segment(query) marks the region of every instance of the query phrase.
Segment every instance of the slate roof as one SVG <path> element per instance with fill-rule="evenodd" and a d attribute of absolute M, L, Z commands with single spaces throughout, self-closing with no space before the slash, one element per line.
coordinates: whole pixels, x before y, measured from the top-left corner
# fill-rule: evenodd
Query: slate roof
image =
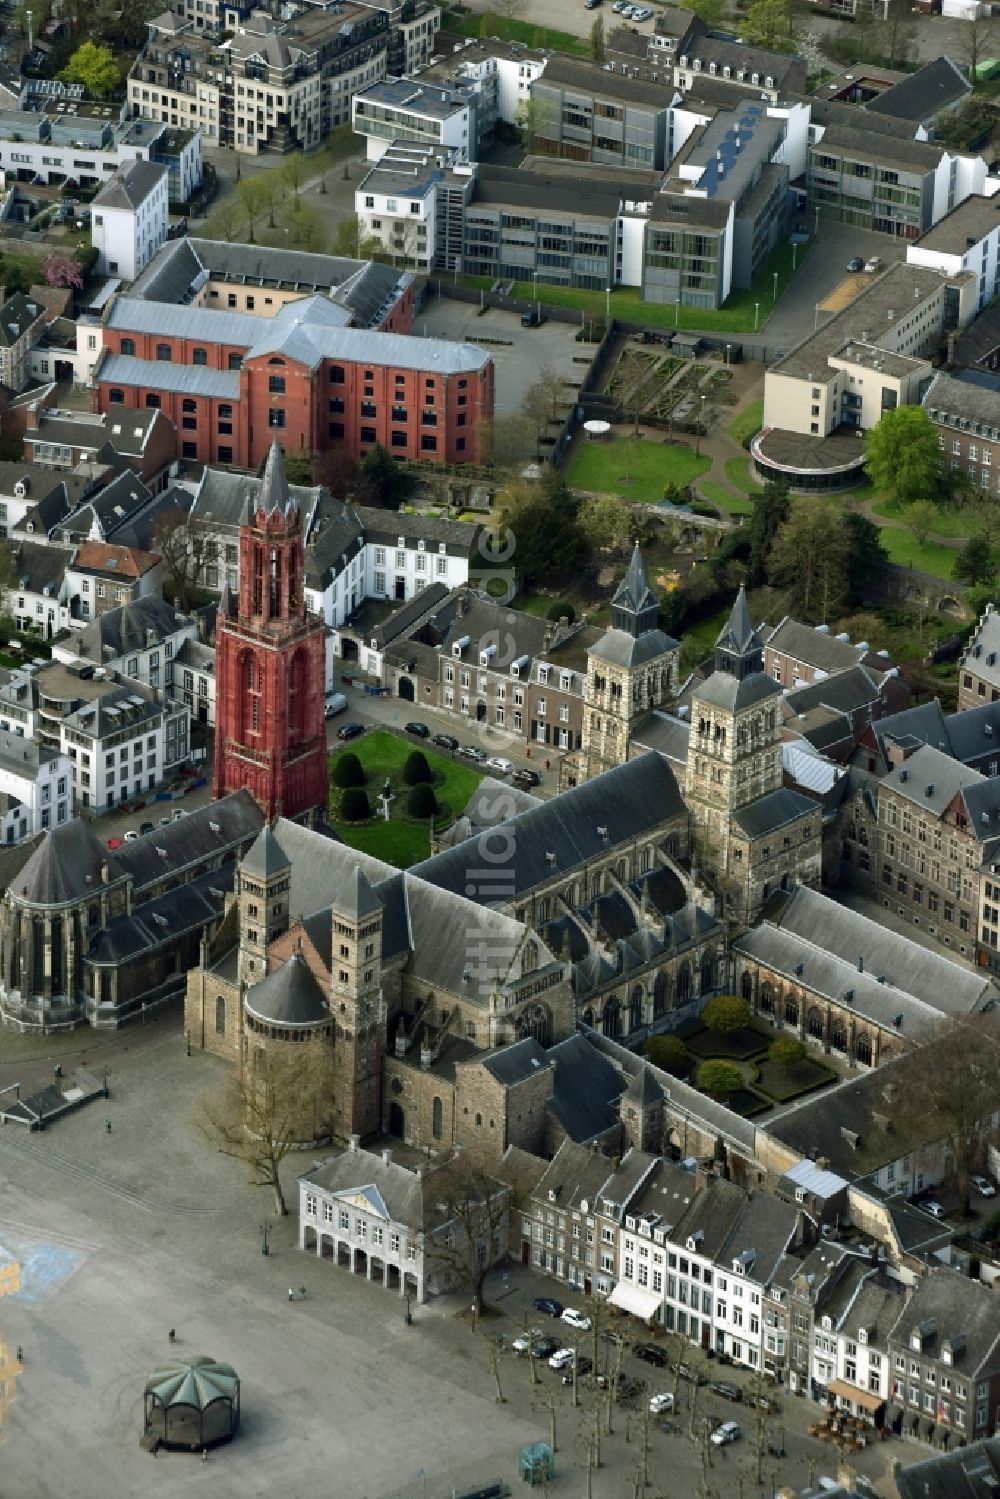
<path fill-rule="evenodd" d="M 671 1227 L 669 1238 L 674 1244 L 685 1245 L 693 1240 L 699 1254 L 717 1260 L 744 1211 L 747 1199 L 743 1188 L 721 1177 L 709 1176 L 700 1191 L 696 1192 L 683 1215 Z"/>
<path fill-rule="evenodd" d="M 552 1065 L 545 1051 L 534 1038 L 526 1038 L 498 1050 L 485 1054 L 482 1058 L 482 1063 L 495 1079 L 506 1087 L 513 1087 L 535 1076 L 539 1071 Z"/>
<path fill-rule="evenodd" d="M 230 857 L 237 846 L 254 838 L 263 826 L 264 816 L 248 791 L 238 791 L 186 813 L 184 817 L 126 844 L 114 855 L 122 872 L 132 876 L 137 897 L 147 887 L 161 882 L 190 865 L 220 855 Z"/>
<path fill-rule="evenodd" d="M 762 626 L 758 633 L 765 646 L 792 659 L 823 671 L 830 676 L 855 666 L 870 653 L 863 643 L 855 644 L 831 634 L 828 629 L 814 627 L 785 615 L 773 628 Z M 886 667 L 892 664 L 887 660 Z"/>
<path fill-rule="evenodd" d="M 1000 700 L 987 703 L 942 717 L 947 744 L 955 758 L 964 763 L 984 756 L 992 752 L 1000 758 Z"/>
<path fill-rule="evenodd" d="M 135 210 L 156 190 L 162 180 L 169 175 L 166 167 L 144 159 L 135 159 L 120 166 L 113 176 L 107 181 L 93 200 L 95 206 L 103 208 Z"/>
<path fill-rule="evenodd" d="M 13 892 L 20 901 L 43 907 L 58 906 L 71 903 L 90 893 L 97 894 L 102 886 L 102 871 L 106 866 L 112 884 L 124 873 L 115 856 L 94 834 L 89 824 L 77 817 L 68 822 L 49 829 L 11 882 Z"/>
<path fill-rule="evenodd" d="M 619 1102 L 622 1084 L 621 1075 L 610 1060 L 593 1047 L 584 1035 L 573 1035 L 548 1050 L 547 1057 L 555 1067 L 554 1090 L 547 1107 L 571 1140 L 584 1144 L 600 1137 L 619 1124 Z"/>
<path fill-rule="evenodd" d="M 821 932 L 823 949 L 856 966 L 861 958 L 867 974 L 886 974 L 897 988 L 937 1009 L 947 994 L 956 1011 L 966 1014 L 982 1007 L 993 991 L 987 978 L 939 953 L 918 945 L 902 934 L 897 933 L 805 886 L 799 886 L 775 923 L 784 931 L 815 942 Z"/>
<path fill-rule="evenodd" d="M 815 811 L 816 803 L 813 799 L 789 788 L 783 787 L 753 801 L 733 814 L 733 819 L 750 840 L 764 837 Z"/>
<path fill-rule="evenodd" d="M 240 375 L 238 371 L 215 370 L 205 366 L 193 366 L 143 359 L 133 356 L 106 354 L 95 373 L 96 380 L 102 384 L 143 388 L 238 402 L 240 397 Z"/>
<path fill-rule="evenodd" d="M 100 614 L 66 644 L 69 648 L 75 646 L 77 657 L 99 665 L 106 665 L 110 661 L 148 648 L 148 632 L 152 632 L 155 638 L 152 643 L 158 645 L 175 633 L 188 621 L 162 598 L 150 596 L 136 599 L 127 604 Z"/>
<path fill-rule="evenodd" d="M 938 1453 L 905 1465 L 894 1476 L 899 1499 L 992 1499 L 1000 1486 L 1000 1437 L 992 1437 L 943 1453 Z"/>
<path fill-rule="evenodd" d="M 241 861 L 241 870 L 264 879 L 269 879 L 282 871 L 291 867 L 290 863 L 270 825 L 266 822 L 258 836 Z"/>
<path fill-rule="evenodd" d="M 979 772 L 960 763 L 951 756 L 930 745 L 923 745 L 882 779 L 882 786 L 909 801 L 936 818 L 940 816 L 959 792 L 984 779 Z"/>
<path fill-rule="evenodd" d="M 941 56 L 866 103 L 865 110 L 868 114 L 883 114 L 920 123 L 929 120 L 941 110 L 959 102 L 971 93 L 971 86 L 950 58 Z"/>
<path fill-rule="evenodd" d="M 235 866 L 231 864 L 207 872 L 170 890 L 156 898 L 137 905 L 131 914 L 116 917 L 96 935 L 87 953 L 88 960 L 101 964 L 117 964 L 138 956 L 163 943 L 174 943 L 181 935 L 202 929 L 206 923 L 217 920 L 223 915 L 226 895 L 233 889 Z"/>
<path fill-rule="evenodd" d="M 689 1085 L 653 1066 L 652 1071 L 663 1090 L 668 1109 L 684 1114 L 693 1121 L 698 1121 L 707 1132 L 732 1142 L 745 1151 L 753 1151 L 756 1132 L 754 1124 Z M 630 1079 L 640 1064 L 639 1058 L 621 1044 L 594 1031 L 584 1031 L 586 1037 L 592 1046 L 617 1064 L 624 1078 Z"/>
<path fill-rule="evenodd" d="M 879 684 L 865 666 L 854 665 L 829 677 L 787 692 L 785 698 L 786 709 L 793 715 L 807 712 L 815 707 L 824 707 L 836 713 L 851 714 L 879 701 L 881 696 Z"/>
<path fill-rule="evenodd" d="M 650 808 L 656 808 L 660 819 L 684 815 L 684 806 L 674 773 L 661 757 L 650 752 L 515 816 L 507 824 L 515 852 L 505 870 L 506 902 L 554 878 L 554 873 L 592 860 L 608 847 L 600 828 L 607 828 L 611 842 L 620 842 L 648 827 Z M 445 890 L 463 893 L 469 878 L 469 853 L 462 843 L 412 867 L 411 873 Z M 547 859 L 549 853 L 556 855 L 554 864 Z"/>
<path fill-rule="evenodd" d="M 435 1199 L 441 1196 L 435 1185 L 437 1172 L 424 1171 L 422 1175 L 391 1159 L 361 1150 L 350 1150 L 314 1165 L 298 1179 L 331 1194 L 357 1194 L 371 1188 L 377 1193 L 391 1221 L 415 1232 L 423 1232 L 442 1218 L 441 1209 L 434 1206 Z"/>
<path fill-rule="evenodd" d="M 762 1284 L 769 1284 L 782 1256 L 795 1236 L 798 1210 L 794 1203 L 784 1201 L 768 1193 L 753 1193 L 719 1253 L 719 1263 L 728 1265 L 743 1256 L 747 1276 Z"/>
<path fill-rule="evenodd" d="M 990 429 L 982 434 L 987 437 L 1000 426 L 1000 374 L 993 375 L 981 370 L 962 370 L 952 374 L 942 371 L 936 373 L 921 402 L 933 421 L 939 420 L 952 424 L 961 419 L 970 423 L 979 423 Z"/>
<path fill-rule="evenodd" d="M 152 428 L 156 422 L 168 420 L 159 409 L 116 408 L 99 416 L 61 411 L 50 415 L 44 408 L 38 411 L 38 428 L 28 429 L 23 438 L 28 445 L 34 442 L 57 443 L 93 453 L 110 443 L 117 452 L 130 457 L 141 457 L 145 450 Z M 173 367 L 162 362 L 159 367 L 162 372 Z"/>
<path fill-rule="evenodd" d="M 109 690 L 81 703 L 65 716 L 64 721 L 68 726 L 91 739 L 99 740 L 126 727 L 141 734 L 147 726 L 160 719 L 163 709 L 157 701 L 138 692 L 131 686 L 112 686 Z"/>
<path fill-rule="evenodd" d="M 1000 689 L 1000 614 L 992 605 L 988 605 L 971 637 L 960 669 L 971 673 L 990 685 Z"/>
<path fill-rule="evenodd" d="M 655 751 L 677 766 L 686 767 L 691 726 L 689 720 L 676 718 L 669 714 L 659 711 L 653 711 L 632 734 L 632 746 L 640 749 Z"/>
<path fill-rule="evenodd" d="M 609 628 L 590 648 L 589 655 L 621 667 L 636 667 L 678 648 L 679 643 L 671 636 L 659 629 L 648 630 L 637 636 L 620 629 Z"/>
<path fill-rule="evenodd" d="M 644 1109 L 663 1101 L 663 1091 L 648 1066 L 641 1066 L 628 1085 L 623 1096 Z"/>
<path fill-rule="evenodd" d="M 692 696 L 694 701 L 701 701 L 731 711 L 742 710 L 756 703 L 782 696 L 782 689 L 779 683 L 762 672 L 755 672 L 741 680 L 731 673 L 724 671 L 714 671 L 706 680 L 695 687 Z"/>
<path fill-rule="evenodd" d="M 613 1174 L 614 1166 L 609 1158 L 567 1138 L 562 1142 L 541 1178 L 533 1195 L 534 1200 L 547 1203 L 551 1201 L 563 1212 L 582 1211 L 582 1203 L 587 1202 L 590 1213 L 594 1211 L 603 1188 Z"/>
<path fill-rule="evenodd" d="M 518 813 L 539 805 L 542 799 L 516 786 L 507 784 L 486 775 L 476 788 L 453 827 L 448 832 L 447 845 L 459 843 L 488 827 L 496 826 Z"/>
<path fill-rule="evenodd" d="M 930 702 L 914 706 L 873 722 L 870 726 L 870 732 L 875 736 L 886 765 L 888 761 L 887 744 L 905 746 L 926 743 L 944 751 L 951 748 L 949 731 L 938 699 L 934 697 Z"/>
<path fill-rule="evenodd" d="M 44 306 L 28 298 L 25 294 L 18 292 L 9 297 L 0 308 L 0 346 L 11 348 L 18 343 L 38 320 L 45 315 L 46 310 Z"/>
<path fill-rule="evenodd" d="M 953 1351 L 954 1377 L 961 1379 L 983 1378 L 1000 1370 L 1000 1304 L 990 1287 L 956 1270 L 942 1266 L 916 1281 L 910 1296 L 889 1336 L 888 1343 L 892 1350 L 909 1350 L 910 1335 L 918 1328 L 926 1328 L 920 1357 L 940 1360 L 942 1343 L 965 1336 L 964 1346 Z"/>
<path fill-rule="evenodd" d="M 206 306 L 189 306 L 150 301 L 135 295 L 115 297 L 107 316 L 106 325 L 110 330 L 147 335 L 172 335 L 180 338 L 203 339 L 207 342 L 232 344 L 236 348 L 248 348 L 261 330 L 261 319 L 259 315 Z"/>
<path fill-rule="evenodd" d="M 248 989 L 244 1001 L 247 1009 L 258 1018 L 280 1025 L 291 1026 L 315 1026 L 330 1021 L 330 1011 L 328 1001 L 302 955 L 296 952 L 265 978 Z"/>
<path fill-rule="evenodd" d="M 735 655 L 743 655 L 762 643 L 753 622 L 744 587 L 741 583 L 729 617 L 716 639 L 716 647 Z"/>

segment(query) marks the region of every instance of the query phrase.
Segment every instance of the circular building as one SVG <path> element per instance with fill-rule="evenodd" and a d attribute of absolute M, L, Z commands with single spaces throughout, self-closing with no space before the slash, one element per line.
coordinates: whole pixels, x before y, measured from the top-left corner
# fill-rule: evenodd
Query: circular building
<path fill-rule="evenodd" d="M 204 1355 L 195 1355 L 190 1358 L 168 1361 L 152 1372 L 145 1383 L 145 1433 L 167 1447 L 199 1451 L 232 1439 L 239 1425 L 240 1382 L 233 1367 Z"/>
<path fill-rule="evenodd" d="M 796 492 L 827 493 L 850 488 L 865 480 L 863 432 L 861 428 L 844 428 L 827 435 L 808 435 L 776 428 L 765 427 L 756 434 L 750 445 L 754 476 L 763 482 L 774 481 L 783 482 Z"/>

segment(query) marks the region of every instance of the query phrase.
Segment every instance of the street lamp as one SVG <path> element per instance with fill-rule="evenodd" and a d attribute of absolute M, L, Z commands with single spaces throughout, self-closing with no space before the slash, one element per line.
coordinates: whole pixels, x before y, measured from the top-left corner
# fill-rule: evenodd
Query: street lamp
<path fill-rule="evenodd" d="M 727 343 L 725 347 L 726 355 L 726 366 L 728 367 L 730 363 L 731 344 Z"/>
<path fill-rule="evenodd" d="M 606 289 L 606 324 L 610 323 L 610 299 L 611 289 L 609 285 Z"/>
<path fill-rule="evenodd" d="M 679 297 L 675 301 L 675 329 L 679 327 L 679 314 L 681 302 Z"/>
<path fill-rule="evenodd" d="M 755 301 L 755 311 L 754 332 L 758 332 L 759 320 L 759 311 L 760 303 Z"/>
<path fill-rule="evenodd" d="M 269 1224 L 265 1219 L 259 1226 L 259 1231 L 262 1235 L 261 1252 L 262 1256 L 269 1256 L 268 1236 L 269 1230 Z"/>
<path fill-rule="evenodd" d="M 779 274 L 776 270 L 773 274 L 773 300 L 775 303 L 777 299 L 778 283 L 778 276 Z"/>
<path fill-rule="evenodd" d="M 797 249 L 798 247 L 797 242 L 793 242 L 792 249 L 792 267 L 793 273 L 795 272 L 797 263 Z"/>
<path fill-rule="evenodd" d="M 820 210 L 817 205 L 815 212 L 814 232 L 814 236 L 818 236 L 819 221 L 820 215 Z"/>
<path fill-rule="evenodd" d="M 696 438 L 696 456 L 700 456 L 700 442 L 704 426 L 705 396 L 703 393 L 701 397 L 700 416 L 697 429 Z"/>

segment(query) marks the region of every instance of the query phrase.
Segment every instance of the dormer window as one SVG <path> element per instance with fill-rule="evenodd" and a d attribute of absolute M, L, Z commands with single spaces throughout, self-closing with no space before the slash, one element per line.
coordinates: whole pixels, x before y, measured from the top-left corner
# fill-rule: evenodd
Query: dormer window
<path fill-rule="evenodd" d="M 867 1344 L 867 1329 L 861 1327 L 858 1331 L 858 1335 L 857 1339 L 860 1344 Z"/>
<path fill-rule="evenodd" d="M 417 545 L 418 551 L 425 551 L 425 542 L 423 539 L 419 539 Z"/>
<path fill-rule="evenodd" d="M 397 548 L 401 549 L 405 547 L 405 538 L 402 536 L 398 536 L 397 541 Z"/>
<path fill-rule="evenodd" d="M 446 544 L 442 542 L 438 546 L 438 555 L 445 555 L 446 551 Z"/>
<path fill-rule="evenodd" d="M 769 75 L 765 77 L 765 87 L 773 90 L 774 84 L 774 80 L 772 76 Z"/>
<path fill-rule="evenodd" d="M 537 678 L 539 684 L 543 685 L 547 685 L 548 681 L 550 668 L 546 665 L 539 664 Z"/>
<path fill-rule="evenodd" d="M 712 61 L 709 65 L 709 72 L 711 76 L 715 76 L 717 73 L 717 66 L 716 62 Z"/>
<path fill-rule="evenodd" d="M 821 1320 L 821 1323 L 823 1330 L 828 1331 L 832 1330 L 832 1320 L 828 1315 L 824 1315 Z"/>
<path fill-rule="evenodd" d="M 760 81 L 760 77 L 759 73 L 755 72 L 751 76 L 751 82 L 753 86 L 758 86 Z"/>
<path fill-rule="evenodd" d="M 922 1342 L 920 1334 L 918 1330 L 915 1330 L 911 1335 L 910 1347 L 913 1351 L 920 1352 L 922 1347 Z"/>

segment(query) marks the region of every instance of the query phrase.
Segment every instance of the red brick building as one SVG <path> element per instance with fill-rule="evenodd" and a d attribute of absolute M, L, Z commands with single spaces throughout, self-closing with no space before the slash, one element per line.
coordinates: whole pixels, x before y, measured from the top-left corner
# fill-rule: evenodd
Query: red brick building
<path fill-rule="evenodd" d="M 304 541 L 299 510 L 289 494 L 280 447 L 274 442 L 268 456 L 255 513 L 245 512 L 240 527 L 240 592 L 235 609 L 227 588 L 220 602 L 216 644 L 217 728 L 212 793 L 217 799 L 242 788 L 251 792 L 269 819 L 279 816 L 293 818 L 327 803 L 327 776 L 324 707 L 324 627 L 321 617 L 306 614 L 304 598 Z"/>
<path fill-rule="evenodd" d="M 320 295 L 287 302 L 270 317 L 207 307 L 178 307 L 129 298 L 118 298 L 104 330 L 105 351 L 95 376 L 95 403 L 102 413 L 120 406 L 161 408 L 177 425 L 181 457 L 206 464 L 256 468 L 276 439 L 286 451 L 317 453 L 338 448 L 359 459 L 377 442 L 401 459 L 447 463 L 482 462 L 482 433 L 493 417 L 494 388 L 492 359 L 476 346 L 377 329 L 345 327 L 346 311 Z"/>

